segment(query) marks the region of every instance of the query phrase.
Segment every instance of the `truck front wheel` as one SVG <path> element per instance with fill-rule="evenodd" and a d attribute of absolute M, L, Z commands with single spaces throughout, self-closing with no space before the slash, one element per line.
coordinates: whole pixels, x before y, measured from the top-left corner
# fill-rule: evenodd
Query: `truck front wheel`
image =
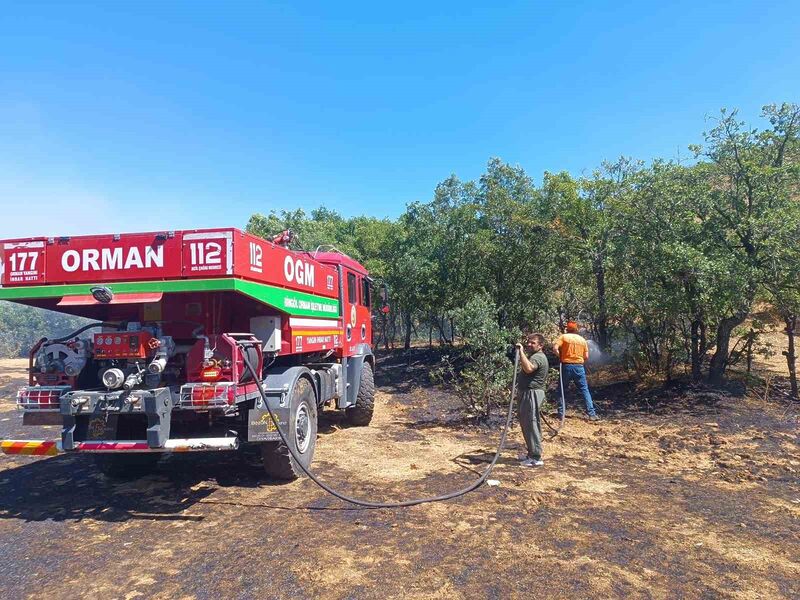
<path fill-rule="evenodd" d="M 317 431 L 317 411 L 316 398 L 310 382 L 306 378 L 301 378 L 296 382 L 290 401 L 289 431 L 284 432 L 287 440 L 305 468 L 310 465 L 315 450 Z M 302 469 L 283 442 L 270 442 L 262 444 L 262 460 L 265 471 L 272 478 L 284 480 L 293 480 L 305 474 Z"/>
<path fill-rule="evenodd" d="M 355 405 L 346 409 L 346 419 L 349 424 L 359 426 L 365 426 L 370 423 L 374 412 L 374 403 L 375 389 L 373 372 L 371 364 L 365 360 L 362 367 L 361 375 Z"/>

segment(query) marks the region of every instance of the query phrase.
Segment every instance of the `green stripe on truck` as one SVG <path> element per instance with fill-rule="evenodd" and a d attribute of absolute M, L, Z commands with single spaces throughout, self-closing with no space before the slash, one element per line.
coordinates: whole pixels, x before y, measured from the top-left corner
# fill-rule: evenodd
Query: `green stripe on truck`
<path fill-rule="evenodd" d="M 233 278 L 221 278 L 219 279 L 198 279 L 133 282 L 77 284 L 8 287 L 0 287 L 0 300 L 27 300 L 91 294 L 90 288 L 99 285 L 109 287 L 113 292 L 120 293 L 230 291 L 239 292 L 288 314 L 298 316 L 339 317 L 339 304 L 338 300 L 254 282 Z"/>

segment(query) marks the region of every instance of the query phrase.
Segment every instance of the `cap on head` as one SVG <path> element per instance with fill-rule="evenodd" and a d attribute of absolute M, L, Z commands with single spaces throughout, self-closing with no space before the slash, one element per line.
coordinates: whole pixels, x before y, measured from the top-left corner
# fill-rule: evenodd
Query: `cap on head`
<path fill-rule="evenodd" d="M 577 333 L 578 331 L 578 326 L 576 322 L 574 321 L 568 321 L 566 325 L 566 328 L 567 332 L 572 333 Z"/>

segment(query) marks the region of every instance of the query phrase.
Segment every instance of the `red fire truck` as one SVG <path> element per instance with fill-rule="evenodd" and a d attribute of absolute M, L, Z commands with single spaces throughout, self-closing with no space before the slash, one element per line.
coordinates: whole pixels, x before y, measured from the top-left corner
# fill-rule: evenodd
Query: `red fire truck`
<path fill-rule="evenodd" d="M 67 452 L 92 454 L 100 468 L 110 474 L 131 474 L 152 467 L 163 452 L 210 451 L 258 448 L 268 475 L 291 480 L 302 473 L 292 453 L 309 465 L 314 453 L 319 411 L 325 406 L 344 410 L 348 421 L 356 426 L 370 423 L 374 405 L 374 358 L 371 348 L 372 281 L 363 265 L 338 251 L 290 251 L 291 231 L 267 240 L 231 228 L 146 233 L 32 238 L 0 241 L 0 299 L 89 318 L 93 322 L 68 336 L 40 340 L 29 353 L 29 384 L 18 391 L 17 400 L 25 424 L 61 423 L 60 440 L 3 440 L 1 446 L 4 453 L 43 455 Z M 245 364 L 245 357 L 261 376 L 263 395 Z M 282 442 L 269 407 L 294 454 Z M 380 288 L 381 298 L 386 309 L 386 288 Z"/>

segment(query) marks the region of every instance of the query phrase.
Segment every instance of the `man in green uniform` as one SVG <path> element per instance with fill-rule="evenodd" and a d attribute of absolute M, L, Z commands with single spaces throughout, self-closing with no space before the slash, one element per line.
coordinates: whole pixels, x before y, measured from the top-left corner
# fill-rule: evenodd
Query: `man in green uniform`
<path fill-rule="evenodd" d="M 525 347 L 521 344 L 517 344 L 521 372 L 518 377 L 518 386 L 520 398 L 519 409 L 519 417 L 523 435 L 527 448 L 527 455 L 520 464 L 526 467 L 543 466 L 542 453 L 542 437 L 540 415 L 540 410 L 545 398 L 546 383 L 549 367 L 548 359 L 542 351 L 545 344 L 545 338 L 540 332 L 527 335 Z M 526 351 L 533 353 L 528 358 Z"/>

